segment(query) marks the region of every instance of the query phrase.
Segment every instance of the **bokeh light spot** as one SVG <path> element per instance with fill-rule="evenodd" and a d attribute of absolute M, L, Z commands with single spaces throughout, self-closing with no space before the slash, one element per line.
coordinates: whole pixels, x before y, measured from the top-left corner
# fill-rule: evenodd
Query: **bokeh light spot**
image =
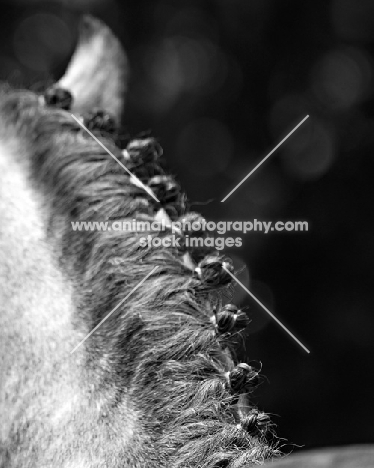
<path fill-rule="evenodd" d="M 320 178 L 329 170 L 335 158 L 335 147 L 333 133 L 324 122 L 315 120 L 310 123 L 309 131 L 296 133 L 287 146 L 281 153 L 281 158 L 287 172 L 295 178 L 303 180 L 311 180 Z"/>
<path fill-rule="evenodd" d="M 184 95 L 201 95 L 215 93 L 225 84 L 229 74 L 229 60 L 219 47 L 206 38 L 192 38 L 180 35 L 165 38 L 151 46 L 140 48 L 136 54 L 141 57 L 142 67 L 148 79 L 149 84 L 152 91 L 146 100 L 153 110 L 157 112 L 164 112 L 172 107 L 179 98 Z"/>
<path fill-rule="evenodd" d="M 372 65 L 368 57 L 363 51 L 352 48 L 342 50 L 336 50 L 327 54 L 316 64 L 312 73 L 312 87 L 314 92 L 324 106 L 334 109 L 342 109 L 347 108 L 361 101 L 366 95 L 369 90 L 372 80 Z"/>
<path fill-rule="evenodd" d="M 188 171 L 192 173 L 197 177 L 213 177 L 217 174 L 225 170 L 234 152 L 234 142 L 230 130 L 222 123 L 213 119 L 203 118 L 195 120 L 183 128 L 178 137 L 176 147 L 178 160 L 185 166 Z"/>
<path fill-rule="evenodd" d="M 67 25 L 59 18 L 55 15 L 48 13 L 39 13 L 28 17 L 20 22 L 14 34 L 13 41 L 14 52 L 17 58 L 23 65 L 32 70 L 40 72 L 49 72 L 54 61 L 60 56 L 68 53 L 72 45 L 73 37 Z"/>

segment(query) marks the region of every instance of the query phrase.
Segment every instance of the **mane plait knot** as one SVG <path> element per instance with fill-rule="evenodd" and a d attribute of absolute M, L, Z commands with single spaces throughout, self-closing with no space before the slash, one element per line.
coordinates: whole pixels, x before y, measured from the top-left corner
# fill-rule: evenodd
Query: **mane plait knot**
<path fill-rule="evenodd" d="M 233 270 L 233 266 L 227 261 L 223 261 L 220 257 L 214 256 L 208 256 L 199 262 L 199 263 L 194 272 L 195 276 L 200 280 L 202 287 L 208 289 L 212 288 L 216 288 L 220 286 L 224 286 L 230 283 L 232 279 L 230 274 Z"/>
<path fill-rule="evenodd" d="M 171 176 L 165 175 L 158 175 L 151 178 L 147 184 L 153 191 L 162 204 L 174 204 L 178 202 L 181 189 L 179 185 Z"/>
<path fill-rule="evenodd" d="M 243 429 L 252 435 L 256 435 L 259 433 L 265 434 L 269 429 L 271 425 L 271 421 L 269 416 L 265 412 L 260 412 L 255 408 L 251 413 L 246 416 L 240 421 L 240 425 L 242 429 Z"/>
<path fill-rule="evenodd" d="M 174 180 L 172 176 L 166 175 L 155 175 L 148 181 L 147 185 L 153 192 L 159 201 L 161 206 L 164 207 L 168 215 L 173 219 L 175 219 L 183 213 L 186 208 L 185 199 L 185 195 L 182 193 L 181 188 L 178 183 Z"/>
<path fill-rule="evenodd" d="M 232 304 L 226 304 L 216 315 L 215 319 L 217 332 L 220 334 L 225 334 L 230 333 L 241 330 L 246 328 L 250 321 L 247 315 L 242 311 Z"/>
<path fill-rule="evenodd" d="M 131 140 L 128 144 L 125 150 L 122 151 L 126 166 L 129 170 L 145 184 L 153 177 L 157 175 L 165 174 L 164 170 L 161 166 L 161 157 L 163 153 L 162 148 L 155 138 L 147 137 L 149 138 Z"/>
<path fill-rule="evenodd" d="M 128 159 L 130 163 L 137 164 L 153 164 L 158 162 L 161 157 L 163 153 L 162 147 L 155 138 L 150 137 L 142 139 L 135 139 L 129 142 L 126 149 L 128 154 Z"/>
<path fill-rule="evenodd" d="M 240 394 L 248 392 L 258 385 L 259 381 L 258 372 L 251 366 L 245 363 L 240 363 L 233 369 L 229 372 L 228 377 L 229 384 L 231 392 L 235 394 Z"/>
<path fill-rule="evenodd" d="M 184 237 L 189 238 L 188 247 L 186 241 L 186 249 L 190 252 L 191 256 L 196 263 L 198 263 L 207 255 L 215 251 L 214 247 L 207 247 L 204 242 L 204 241 L 208 236 L 204 228 L 206 221 L 202 216 L 197 213 L 191 212 L 183 216 L 178 219 L 178 222 L 181 224 Z"/>
<path fill-rule="evenodd" d="M 94 130 L 104 132 L 110 134 L 116 133 L 117 128 L 117 124 L 115 119 L 112 115 L 105 111 L 100 109 L 96 109 L 84 116 L 84 124 L 89 130 L 94 131 Z"/>
<path fill-rule="evenodd" d="M 200 214 L 193 212 L 189 212 L 183 216 L 177 221 L 181 223 L 183 229 L 183 233 L 192 237 L 194 236 L 199 237 L 203 237 L 205 233 L 203 227 L 206 223 L 206 220 Z"/>
<path fill-rule="evenodd" d="M 45 104 L 52 107 L 59 108 L 65 110 L 70 110 L 72 106 L 73 101 L 73 97 L 70 91 L 60 87 L 54 86 L 49 88 L 45 91 L 43 96 Z"/>

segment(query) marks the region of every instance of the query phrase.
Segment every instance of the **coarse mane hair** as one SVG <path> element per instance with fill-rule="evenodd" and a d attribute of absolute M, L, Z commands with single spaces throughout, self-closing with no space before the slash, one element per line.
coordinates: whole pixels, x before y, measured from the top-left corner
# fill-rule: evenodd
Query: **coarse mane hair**
<path fill-rule="evenodd" d="M 238 394 L 229 383 L 236 364 L 230 333 L 219 334 L 211 318 L 222 305 L 227 285 L 207 285 L 187 267 L 179 249 L 138 245 L 141 236 L 169 236 L 170 232 L 146 232 L 106 230 L 74 230 L 71 223 L 77 221 L 140 219 L 153 221 L 160 206 L 140 187 L 132 182 L 129 175 L 94 139 L 83 130 L 67 111 L 46 105 L 40 96 L 30 91 L 21 91 L 3 87 L 0 92 L 0 115 L 5 125 L 0 132 L 24 149 L 21 163 L 27 167 L 31 183 L 43 196 L 48 215 L 46 236 L 64 272 L 74 285 L 76 311 L 75 327 L 82 331 L 82 337 L 102 323 L 78 351 L 86 363 L 87 372 L 93 380 L 93 393 L 109 392 L 111 396 L 111 411 L 125 397 L 137 415 L 138 438 L 145 447 L 152 444 L 160 455 L 160 465 L 174 468 L 203 467 L 243 467 L 279 456 L 278 443 L 270 424 L 260 425 L 266 417 L 250 404 L 244 417 L 239 410 Z M 166 175 L 159 144 L 152 138 L 130 140 L 126 149 L 131 158 L 126 162 L 114 139 L 98 130 L 92 130 L 108 149 L 145 183 L 149 177 Z M 178 188 L 176 199 L 163 207 L 174 221 L 190 215 L 185 197 Z M 196 256 L 197 262 L 217 252 L 207 249 Z M 147 280 L 124 301 L 125 297 L 148 275 Z"/>

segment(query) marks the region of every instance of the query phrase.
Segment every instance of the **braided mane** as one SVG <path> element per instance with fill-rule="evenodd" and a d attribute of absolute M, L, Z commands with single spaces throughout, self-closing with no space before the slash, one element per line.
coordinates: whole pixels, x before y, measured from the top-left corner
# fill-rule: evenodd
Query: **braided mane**
<path fill-rule="evenodd" d="M 64 271 L 74 283 L 77 314 L 75 326 L 85 335 L 103 320 L 113 309 L 118 307 L 77 352 L 86 360 L 87 371 L 93 379 L 93 395 L 111 395 L 108 412 L 113 411 L 125 396 L 137 416 L 138 434 L 133 436 L 142 442 L 144 461 L 149 453 L 158 453 L 158 460 L 148 460 L 149 466 L 164 466 L 169 468 L 224 467 L 236 468 L 257 464 L 280 455 L 268 416 L 249 404 L 245 396 L 256 385 L 258 372 L 246 365 L 235 366 L 230 337 L 236 323 L 247 324 L 242 312 L 222 306 L 222 296 L 229 287 L 220 275 L 210 282 L 202 275 L 194 273 L 186 266 L 182 252 L 175 248 L 140 247 L 139 238 L 146 236 L 168 236 L 170 232 L 102 231 L 73 231 L 71 221 L 116 220 L 137 219 L 153 221 L 161 205 L 173 221 L 194 215 L 189 213 L 186 198 L 176 183 L 172 184 L 172 194 L 169 198 L 160 190 L 160 206 L 141 188 L 132 183 L 128 174 L 74 120 L 66 110 L 48 106 L 35 93 L 2 89 L 0 111 L 9 133 L 27 150 L 28 159 L 19 163 L 27 165 L 35 189 L 43 193 L 48 215 L 48 238 Z M 91 129 L 111 152 L 145 183 L 157 189 L 166 181 L 171 181 L 162 162 L 160 145 L 152 138 L 132 140 L 127 146 L 127 161 L 110 135 L 105 137 L 94 125 Z M 209 257 L 219 259 L 213 249 L 202 249 L 190 255 L 203 269 Z M 118 305 L 148 274 L 148 278 L 122 305 Z"/>

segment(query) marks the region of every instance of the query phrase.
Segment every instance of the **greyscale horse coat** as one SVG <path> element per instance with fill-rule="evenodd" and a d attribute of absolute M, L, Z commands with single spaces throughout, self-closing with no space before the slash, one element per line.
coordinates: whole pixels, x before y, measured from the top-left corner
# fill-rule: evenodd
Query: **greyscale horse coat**
<path fill-rule="evenodd" d="M 0 454 L 1 466 L 18 467 L 187 467 L 240 466 L 252 462 L 261 462 L 277 454 L 276 441 L 271 441 L 270 419 L 244 402 L 240 410 L 239 394 L 246 392 L 257 379 L 257 372 L 249 366 L 235 367 L 228 347 L 230 326 L 222 322 L 221 293 L 228 288 L 228 277 L 220 267 L 221 261 L 211 249 L 188 253 L 172 248 L 140 248 L 139 237 L 149 233 L 114 231 L 75 231 L 70 223 L 75 221 L 139 219 L 154 220 L 158 212 L 175 219 L 199 216 L 188 212 L 185 196 L 163 167 L 160 146 L 151 138 L 130 141 L 127 146 L 127 161 L 111 136 L 103 136 L 104 114 L 93 110 L 98 107 L 118 119 L 123 105 L 126 60 L 116 40 L 107 28 L 91 18 L 86 18 L 82 27 L 80 43 L 69 67 L 58 86 L 72 92 L 72 102 L 59 102 L 59 91 L 48 90 L 42 95 L 3 87 L 0 100 L 1 235 L 1 413 Z M 72 113 L 85 122 L 115 157 L 156 192 L 161 203 L 156 203 L 142 187 L 134 183 L 124 169 L 85 131 L 66 109 L 72 104 Z M 105 318 L 105 322 L 74 352 L 70 351 Z M 244 317 L 226 310 L 227 319 Z M 217 318 L 216 325 L 211 320 L 215 313 Z"/>
<path fill-rule="evenodd" d="M 105 136 L 102 125 L 109 129 L 105 114 L 93 110 L 99 108 L 119 119 L 123 107 L 127 69 L 125 56 L 111 32 L 97 20 L 87 17 L 83 24 L 78 48 L 58 88 L 42 95 L 3 87 L 0 92 L 0 385 L 0 467 L 122 468 L 243 467 L 261 464 L 279 457 L 278 443 L 268 416 L 251 405 L 248 396 L 258 381 L 258 371 L 250 366 L 236 363 L 232 349 L 233 337 L 247 322 L 244 313 L 223 305 L 222 296 L 230 291 L 230 278 L 223 267 L 230 268 L 229 260 L 221 259 L 213 249 L 144 248 L 139 245 L 140 235 L 168 236 L 171 232 L 75 231 L 71 223 L 77 221 L 138 219 L 151 221 L 160 214 L 172 220 L 199 220 L 199 214 L 189 213 L 186 198 L 177 183 L 167 175 L 159 145 L 151 138 L 131 140 L 123 154 L 111 134 Z M 87 125 L 116 158 L 158 195 L 159 204 L 81 127 L 79 119 Z M 58 89 L 70 90 L 73 101 L 61 102 Z M 77 348 L 78 344 L 95 329 L 94 333 Z"/>

